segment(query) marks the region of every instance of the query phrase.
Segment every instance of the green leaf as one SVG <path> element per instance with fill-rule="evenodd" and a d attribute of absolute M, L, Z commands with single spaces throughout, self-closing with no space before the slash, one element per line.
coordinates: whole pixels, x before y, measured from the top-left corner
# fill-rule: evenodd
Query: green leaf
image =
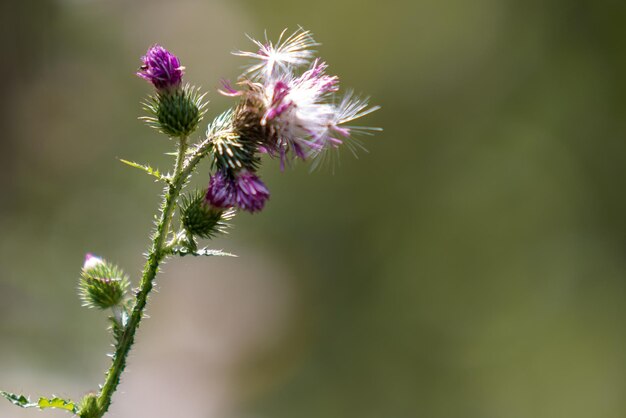
<path fill-rule="evenodd" d="M 166 176 L 161 173 L 158 169 L 155 169 L 149 166 L 126 160 L 120 159 L 121 162 L 135 168 L 139 169 L 156 178 L 161 181 L 169 183 L 170 179 Z"/>
<path fill-rule="evenodd" d="M 15 405 L 20 406 L 25 408 L 29 407 L 38 406 L 35 404 L 31 404 L 29 399 L 23 395 L 18 395 L 2 391 L 0 391 L 0 395 L 7 399 L 8 400 Z"/>
<path fill-rule="evenodd" d="M 193 256 L 224 256 L 237 257 L 236 255 L 218 250 L 211 249 L 205 248 L 201 248 L 196 250 L 192 250 L 188 248 L 182 247 L 176 247 L 171 250 L 171 254 L 182 256 L 192 255 Z"/>
<path fill-rule="evenodd" d="M 59 398 L 55 397 L 56 398 L 45 399 L 47 398 L 40 398 L 38 402 L 38 407 L 41 409 L 50 408 L 54 408 L 66 410 L 77 414 L 77 409 L 74 402 Z"/>
<path fill-rule="evenodd" d="M 55 408 L 65 410 L 77 414 L 78 410 L 74 402 L 56 397 L 46 398 L 41 397 L 37 402 L 31 402 L 30 399 L 22 395 L 18 395 L 2 391 L 1 390 L 0 395 L 8 400 L 15 405 L 25 408 L 37 408 L 42 409 Z"/>

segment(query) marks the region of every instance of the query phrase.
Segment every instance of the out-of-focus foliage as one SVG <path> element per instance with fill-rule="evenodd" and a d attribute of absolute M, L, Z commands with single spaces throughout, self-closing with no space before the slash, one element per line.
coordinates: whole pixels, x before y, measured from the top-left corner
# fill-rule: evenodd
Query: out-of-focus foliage
<path fill-rule="evenodd" d="M 385 128 L 384 133 L 364 140 L 369 153 L 343 154 L 340 166 L 310 173 L 302 166 L 279 173 L 276 162 L 266 162 L 263 175 L 273 195 L 263 214 L 236 216 L 233 231 L 217 245 L 240 258 L 186 258 L 167 266 L 126 379 L 113 405 L 119 416 L 133 416 L 128 401 L 142 399 L 140 382 L 161 381 L 198 404 L 194 416 L 217 416 L 318 417 L 617 418 L 626 415 L 626 327 L 626 222 L 626 118 L 626 33 L 624 4 L 616 1 L 372 1 L 260 2 L 256 1 L 31 1 L 2 3 L 4 101 L 0 101 L 3 192 L 0 201 L 0 388 L 47 393 L 64 381 L 73 399 L 94 388 L 107 364 L 104 319 L 95 312 L 83 312 L 74 290 L 83 255 L 90 250 L 122 265 L 136 283 L 161 186 L 117 162 L 116 157 L 165 166 L 170 145 L 137 121 L 147 89 L 133 74 L 146 47 L 157 41 L 181 56 L 188 80 L 209 90 L 208 121 L 232 103 L 215 92 L 220 77 L 234 78 L 243 62 L 227 52 L 249 46 L 242 33 L 278 35 L 283 26 L 310 28 L 322 44 L 319 50 L 346 87 L 369 93 L 383 108 L 362 123 Z M 149 416 L 169 416 L 165 406 Z"/>

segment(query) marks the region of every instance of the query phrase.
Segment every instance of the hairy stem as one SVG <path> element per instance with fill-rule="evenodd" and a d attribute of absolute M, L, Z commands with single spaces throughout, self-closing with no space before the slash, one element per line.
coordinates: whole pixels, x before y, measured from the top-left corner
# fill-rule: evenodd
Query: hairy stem
<path fill-rule="evenodd" d="M 164 191 L 160 215 L 156 225 L 156 230 L 152 238 L 152 246 L 148 254 L 147 261 L 144 268 L 139 289 L 136 295 L 134 307 L 126 325 L 117 342 L 112 364 L 107 373 L 105 382 L 97 399 L 98 411 L 96 418 L 102 417 L 107 411 L 111 403 L 111 399 L 119 384 L 121 375 L 125 369 L 127 357 L 133 344 L 136 332 L 140 324 L 147 301 L 148 296 L 153 287 L 154 280 L 158 272 L 159 266 L 168 253 L 164 249 L 177 199 L 183 187 L 193 168 L 184 165 L 184 161 L 187 148 L 187 139 L 183 137 L 179 141 L 178 153 L 171 182 L 167 185 Z"/>

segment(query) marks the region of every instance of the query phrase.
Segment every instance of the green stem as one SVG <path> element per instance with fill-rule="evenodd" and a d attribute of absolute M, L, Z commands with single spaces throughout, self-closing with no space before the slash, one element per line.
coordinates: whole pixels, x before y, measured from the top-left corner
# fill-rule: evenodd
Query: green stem
<path fill-rule="evenodd" d="M 135 335 L 140 323 L 147 302 L 147 298 L 153 287 L 154 280 L 158 272 L 159 265 L 168 254 L 164 249 L 177 199 L 186 181 L 193 169 L 190 164 L 184 165 L 184 161 L 187 149 L 187 137 L 180 138 L 177 158 L 172 179 L 164 191 L 160 217 L 157 223 L 151 248 L 143 272 L 139 290 L 136 295 L 134 307 L 127 324 L 117 343 L 112 364 L 107 373 L 106 379 L 97 400 L 98 412 L 94 418 L 101 418 L 107 411 L 111 403 L 111 399 L 120 381 L 120 377 L 126 366 L 126 360 L 134 341 Z"/>

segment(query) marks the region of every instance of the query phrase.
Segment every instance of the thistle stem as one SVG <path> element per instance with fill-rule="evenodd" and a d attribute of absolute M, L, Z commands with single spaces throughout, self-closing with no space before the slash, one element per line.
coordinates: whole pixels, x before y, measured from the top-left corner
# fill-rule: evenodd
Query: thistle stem
<path fill-rule="evenodd" d="M 172 217 L 175 210 L 177 199 L 191 172 L 188 166 L 184 168 L 184 162 L 187 149 L 187 137 L 182 137 L 179 141 L 177 158 L 174 169 L 174 173 L 171 181 L 164 190 L 160 214 L 149 253 L 145 264 L 139 289 L 136 295 L 134 307 L 126 325 L 117 342 L 112 364 L 107 373 L 105 382 L 97 399 L 98 411 L 94 418 L 101 418 L 107 411 L 111 403 L 111 399 L 119 384 L 121 375 L 125 369 L 127 357 L 134 342 L 135 335 L 142 319 L 148 296 L 153 287 L 154 281 L 159 269 L 159 265 L 167 255 L 165 248 L 165 242 L 169 233 Z"/>

